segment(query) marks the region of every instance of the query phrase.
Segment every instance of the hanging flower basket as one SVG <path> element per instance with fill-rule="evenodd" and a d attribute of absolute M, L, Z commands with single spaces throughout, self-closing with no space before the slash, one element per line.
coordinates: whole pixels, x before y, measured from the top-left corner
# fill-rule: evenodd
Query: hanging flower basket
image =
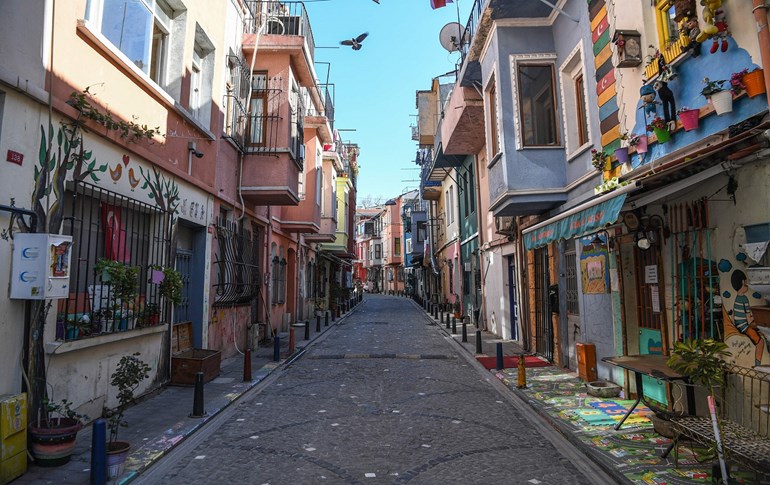
<path fill-rule="evenodd" d="M 663 144 L 667 142 L 671 139 L 671 135 L 669 131 L 667 129 L 661 128 L 653 128 L 656 137 L 659 144 Z"/>
<path fill-rule="evenodd" d="M 615 155 L 617 159 L 617 160 L 620 164 L 624 164 L 629 162 L 629 157 L 628 148 L 626 147 L 621 147 L 615 150 Z"/>
<path fill-rule="evenodd" d="M 684 129 L 686 131 L 691 131 L 697 129 L 699 125 L 699 109 L 684 109 L 678 113 Z"/>
<path fill-rule="evenodd" d="M 717 115 L 720 115 L 732 112 L 733 103 L 733 99 L 732 94 L 729 90 L 723 90 L 715 93 L 709 96 L 709 101 L 712 105 Z"/>
<path fill-rule="evenodd" d="M 745 74 L 742 79 L 747 95 L 752 98 L 760 94 L 766 93 L 766 87 L 764 79 L 764 72 L 761 68 L 756 70 L 752 71 Z"/>
<path fill-rule="evenodd" d="M 163 282 L 165 278 L 165 275 L 163 271 L 158 269 L 152 269 L 151 272 L 151 283 L 155 284 L 159 284 Z"/>

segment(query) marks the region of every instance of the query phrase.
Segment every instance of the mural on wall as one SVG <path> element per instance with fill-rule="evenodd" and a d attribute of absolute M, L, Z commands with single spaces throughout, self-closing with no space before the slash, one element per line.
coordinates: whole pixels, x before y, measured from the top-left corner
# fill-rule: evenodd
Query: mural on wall
<path fill-rule="evenodd" d="M 603 294 L 608 292 L 609 284 L 609 274 L 607 270 L 607 249 L 602 238 L 603 236 L 598 235 L 586 242 L 585 238 L 581 239 L 582 249 L 580 256 L 580 264 L 582 283 L 582 289 L 584 294 Z"/>
<path fill-rule="evenodd" d="M 751 309 L 753 299 L 756 306 L 761 300 L 761 295 L 751 290 L 746 273 L 740 269 L 734 268 L 732 263 L 723 258 L 719 263 L 719 271 L 724 279 L 729 279 L 729 284 L 722 287 L 729 288 L 723 292 L 723 302 L 724 340 L 731 352 L 731 360 L 736 364 L 747 367 L 770 364 L 770 356 L 766 350 L 768 346 L 767 337 L 758 326 Z M 736 256 L 737 261 L 745 261 L 745 254 L 741 253 Z"/>

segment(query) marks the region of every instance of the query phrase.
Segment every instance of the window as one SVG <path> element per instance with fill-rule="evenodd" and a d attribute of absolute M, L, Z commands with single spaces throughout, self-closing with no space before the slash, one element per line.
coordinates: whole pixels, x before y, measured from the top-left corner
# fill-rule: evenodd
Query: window
<path fill-rule="evenodd" d="M 251 82 L 251 96 L 249 106 L 249 121 L 247 129 L 247 144 L 250 146 L 265 146 L 265 127 L 267 116 L 267 72 L 255 72 L 252 77 Z"/>
<path fill-rule="evenodd" d="M 241 224 L 234 222 L 228 222 L 228 211 L 220 207 L 220 215 L 214 225 L 217 247 L 214 264 L 216 268 L 216 280 L 214 284 L 215 295 L 214 306 L 250 304 L 257 293 L 259 285 L 259 235 L 256 225 L 250 231 Z"/>
<path fill-rule="evenodd" d="M 497 116 L 497 109 L 496 88 L 494 79 L 492 79 L 490 83 L 490 87 L 487 94 L 488 118 L 488 124 L 490 131 L 490 144 L 491 152 L 489 156 L 492 158 L 500 152 L 500 147 Z"/>
<path fill-rule="evenodd" d="M 202 80 L 201 67 L 201 54 L 197 44 L 194 50 L 190 80 L 190 96 L 189 105 L 191 114 L 197 119 L 200 119 L 201 103 Z"/>
<path fill-rule="evenodd" d="M 556 126 L 556 111 L 553 72 L 553 66 L 549 64 L 532 64 L 518 63 L 517 70 L 518 93 L 521 136 L 523 146 L 533 147 L 544 146 L 555 146 L 559 144 Z"/>
<path fill-rule="evenodd" d="M 468 195 L 470 203 L 469 215 L 475 213 L 475 200 L 476 196 L 475 191 L 474 172 L 472 168 L 468 171 L 469 184 L 468 191 Z"/>
<path fill-rule="evenodd" d="M 305 190 L 305 174 L 304 169 L 303 171 L 299 171 L 298 176 L 298 198 L 301 200 L 305 200 L 306 195 Z"/>
<path fill-rule="evenodd" d="M 453 262 L 454 261 L 450 260 L 447 263 L 447 267 L 448 285 L 450 295 L 455 293 L 454 288 L 454 267 Z"/>
<path fill-rule="evenodd" d="M 418 221 L 416 225 L 417 227 L 417 242 L 423 242 L 426 240 L 427 232 L 427 225 L 426 221 Z"/>
<path fill-rule="evenodd" d="M 576 102 L 576 124 L 578 135 L 578 143 L 580 147 L 588 141 L 588 132 L 586 108 L 584 93 L 585 93 L 584 78 L 582 72 L 576 77 L 574 84 L 574 94 Z"/>
<path fill-rule="evenodd" d="M 290 137 L 289 148 L 294 160 L 301 164 L 304 157 L 304 111 L 303 98 L 300 96 L 299 89 L 295 80 L 292 80 L 289 98 L 290 111 L 289 128 Z"/>
<path fill-rule="evenodd" d="M 588 124 L 588 115 L 586 101 L 587 96 L 583 62 L 582 44 L 578 43 L 566 60 L 559 68 L 560 84 L 563 113 L 563 127 L 565 135 L 565 146 L 568 159 L 576 155 L 590 143 Z"/>
<path fill-rule="evenodd" d="M 672 0 L 655 0 L 652 4 L 654 5 L 657 28 L 659 50 L 665 59 L 666 63 L 670 63 L 684 52 L 684 47 L 689 41 L 689 37 L 680 35 L 680 22 L 684 22 L 684 17 L 689 15 L 689 12 L 694 12 L 696 7 L 694 1 L 680 0 L 676 1 Z M 645 68 L 645 78 L 649 79 L 658 74 L 658 62 L 653 62 Z M 682 10 L 677 14 L 678 9 Z"/>
<path fill-rule="evenodd" d="M 395 239 L 394 237 L 394 256 L 400 256 L 401 254 L 401 241 L 400 237 L 396 237 Z"/>
<path fill-rule="evenodd" d="M 449 204 L 447 208 L 447 213 L 449 217 L 449 222 L 450 224 L 454 222 L 455 195 L 454 194 L 454 186 L 450 184 L 449 191 Z"/>
<path fill-rule="evenodd" d="M 158 0 L 102 0 L 101 19 L 96 20 L 91 12 L 98 11 L 98 6 L 92 5 L 89 14 L 89 19 L 100 24 L 100 32 L 131 61 L 141 70 L 152 78 L 157 84 L 162 85 L 168 45 L 168 38 L 171 27 L 171 19 L 174 15 L 173 11 L 165 2 Z"/>
<path fill-rule="evenodd" d="M 374 247 L 374 259 L 381 259 L 382 257 L 382 248 L 380 244 L 375 244 Z"/>

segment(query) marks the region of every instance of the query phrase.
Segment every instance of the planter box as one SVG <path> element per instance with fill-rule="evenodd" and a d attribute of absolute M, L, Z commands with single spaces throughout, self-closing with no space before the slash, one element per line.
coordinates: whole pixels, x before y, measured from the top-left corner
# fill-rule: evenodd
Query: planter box
<path fill-rule="evenodd" d="M 220 374 L 221 352 L 217 350 L 201 349 L 193 349 L 191 346 L 192 322 L 185 322 L 174 325 L 172 332 L 172 344 L 171 383 L 174 385 L 191 386 L 195 384 L 195 377 L 198 372 L 203 372 L 204 383 L 212 380 Z"/>

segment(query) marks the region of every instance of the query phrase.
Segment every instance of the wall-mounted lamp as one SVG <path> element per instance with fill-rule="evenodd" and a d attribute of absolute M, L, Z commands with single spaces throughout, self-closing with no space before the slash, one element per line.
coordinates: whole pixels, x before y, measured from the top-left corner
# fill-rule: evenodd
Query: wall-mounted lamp
<path fill-rule="evenodd" d="M 665 226 L 662 216 L 656 214 L 646 218 L 643 217 L 642 223 L 635 235 L 635 241 L 638 248 L 643 250 L 647 250 L 657 243 L 657 238 L 661 230 L 664 241 L 670 234 L 669 228 Z"/>

